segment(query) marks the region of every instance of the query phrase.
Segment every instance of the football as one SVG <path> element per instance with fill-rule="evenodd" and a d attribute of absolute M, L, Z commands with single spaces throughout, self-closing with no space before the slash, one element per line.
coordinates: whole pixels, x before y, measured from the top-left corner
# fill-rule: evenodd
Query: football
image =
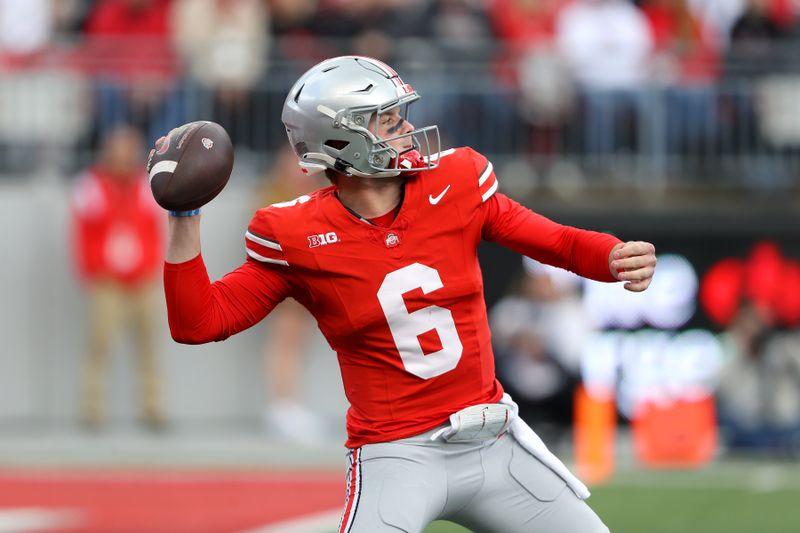
<path fill-rule="evenodd" d="M 219 194 L 228 182 L 232 170 L 234 157 L 232 144 L 229 136 L 223 127 L 216 123 L 207 121 L 195 121 L 169 131 L 163 142 L 152 152 L 147 165 L 151 189 L 156 202 L 165 209 L 176 211 L 186 211 L 196 209 L 206 204 Z"/>

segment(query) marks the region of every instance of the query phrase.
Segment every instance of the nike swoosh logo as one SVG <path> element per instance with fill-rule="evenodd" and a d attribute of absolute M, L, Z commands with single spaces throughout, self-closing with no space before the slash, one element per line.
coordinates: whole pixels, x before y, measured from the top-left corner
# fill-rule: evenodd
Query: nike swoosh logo
<path fill-rule="evenodd" d="M 439 202 L 444 196 L 448 191 L 452 185 L 448 185 L 440 194 L 435 197 L 433 195 L 429 195 L 429 201 L 431 205 L 435 205 L 439 203 Z"/>

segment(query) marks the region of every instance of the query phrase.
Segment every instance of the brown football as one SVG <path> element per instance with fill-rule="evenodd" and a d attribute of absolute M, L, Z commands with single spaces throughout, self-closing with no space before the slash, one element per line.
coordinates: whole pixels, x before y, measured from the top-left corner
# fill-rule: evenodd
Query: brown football
<path fill-rule="evenodd" d="M 229 136 L 223 127 L 216 123 L 207 121 L 195 121 L 173 129 L 153 154 L 147 165 L 152 193 L 158 204 L 167 210 L 184 211 L 196 209 L 206 204 L 219 194 L 228 182 L 232 170 L 234 157 L 232 144 Z"/>

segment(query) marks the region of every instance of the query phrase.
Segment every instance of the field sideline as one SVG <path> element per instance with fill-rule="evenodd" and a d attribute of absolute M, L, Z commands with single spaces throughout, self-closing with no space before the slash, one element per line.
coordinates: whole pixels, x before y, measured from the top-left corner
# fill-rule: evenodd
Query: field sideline
<path fill-rule="evenodd" d="M 261 467 L 213 470 L 160 468 L 125 470 L 101 468 L 61 470 L 43 468 L 0 470 L 0 533 L 56 532 L 64 533 L 335 533 L 343 497 L 342 474 L 337 470 L 279 470 Z M 795 462 L 770 463 L 724 461 L 698 472 L 623 470 L 607 485 L 594 488 L 590 503 L 614 533 L 800 533 L 800 466 Z M 446 522 L 436 522 L 425 533 L 463 533 L 467 530 Z"/>

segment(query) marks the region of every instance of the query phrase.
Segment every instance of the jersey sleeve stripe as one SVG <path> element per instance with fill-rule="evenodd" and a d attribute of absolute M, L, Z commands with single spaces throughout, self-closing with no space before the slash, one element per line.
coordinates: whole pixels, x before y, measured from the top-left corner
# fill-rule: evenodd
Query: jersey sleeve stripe
<path fill-rule="evenodd" d="M 288 261 L 284 260 L 268 258 L 261 255 L 247 248 L 247 254 L 252 258 L 262 262 L 276 264 L 285 266 L 289 266 Z"/>
<path fill-rule="evenodd" d="M 496 191 L 498 187 L 498 181 L 495 179 L 492 184 L 486 192 L 481 195 L 482 202 L 486 202 Z"/>
<path fill-rule="evenodd" d="M 481 174 L 478 181 L 478 187 L 482 186 L 490 177 L 493 173 L 493 166 L 491 162 L 487 162 L 487 166 Z"/>
<path fill-rule="evenodd" d="M 286 259 L 283 251 L 276 250 L 272 248 L 269 248 L 253 241 L 245 240 L 245 245 L 248 250 L 252 251 L 260 256 L 275 259 L 281 260 Z"/>
<path fill-rule="evenodd" d="M 278 242 L 264 237 L 259 236 L 255 234 L 248 230 L 245 235 L 246 239 L 271 249 L 279 251 L 282 251 L 282 248 Z"/>

